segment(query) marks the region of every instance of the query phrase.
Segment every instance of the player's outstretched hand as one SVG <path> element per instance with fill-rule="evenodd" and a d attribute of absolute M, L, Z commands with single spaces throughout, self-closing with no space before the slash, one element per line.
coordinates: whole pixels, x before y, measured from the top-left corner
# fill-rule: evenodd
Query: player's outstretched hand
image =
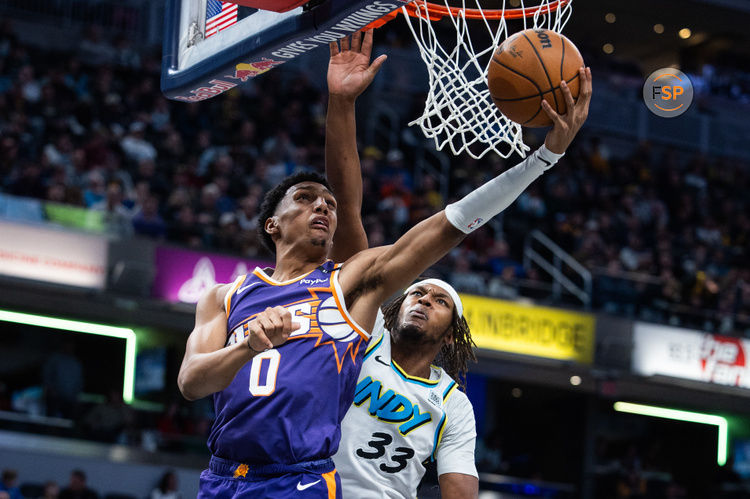
<path fill-rule="evenodd" d="M 249 322 L 249 332 L 246 341 L 250 349 L 256 352 L 261 352 L 280 345 L 284 343 L 292 332 L 301 326 L 297 323 L 292 321 L 291 313 L 285 308 L 280 306 L 268 307 L 265 311 L 258 314 L 253 321 Z"/>
<path fill-rule="evenodd" d="M 329 43 L 331 57 L 329 63 L 327 79 L 330 94 L 353 100 L 363 92 L 372 81 L 387 57 L 383 54 L 370 64 L 373 41 L 373 30 L 364 32 L 364 37 L 361 31 L 356 32 L 349 37 L 344 37 L 338 42 Z"/>
<path fill-rule="evenodd" d="M 567 105 L 567 112 L 562 115 L 555 112 L 546 100 L 542 100 L 542 107 L 553 123 L 553 127 L 548 133 L 545 139 L 545 146 L 553 153 L 562 154 L 568 147 L 584 123 L 587 119 L 592 93 L 592 80 L 590 68 L 579 68 L 580 89 L 578 98 L 575 102 L 565 81 L 561 81 L 561 89 Z"/>

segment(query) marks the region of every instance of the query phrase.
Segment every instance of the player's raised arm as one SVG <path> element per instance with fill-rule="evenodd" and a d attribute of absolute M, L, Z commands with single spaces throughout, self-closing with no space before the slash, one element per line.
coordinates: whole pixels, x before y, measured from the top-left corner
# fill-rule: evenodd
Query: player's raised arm
<path fill-rule="evenodd" d="M 330 257 L 335 261 L 343 261 L 369 246 L 361 219 L 362 191 L 362 182 L 356 136 L 355 100 L 369 85 L 387 57 L 383 54 L 370 64 L 370 59 L 373 42 L 373 30 L 363 34 L 358 32 L 337 42 L 330 43 L 330 58 L 327 77 L 329 92 L 329 98 L 326 125 L 326 141 L 325 149 L 326 175 L 337 200 L 338 224 Z"/>
<path fill-rule="evenodd" d="M 581 68 L 581 94 L 574 104 L 568 87 L 562 87 L 571 111 L 561 116 L 548 109 L 555 125 L 548 133 L 545 144 L 520 163 L 434 215 L 416 225 L 391 246 L 371 249 L 358 254 L 345 264 L 340 277 L 344 291 L 349 297 L 352 311 L 372 308 L 374 301 L 379 304 L 396 291 L 406 286 L 423 271 L 436 262 L 456 245 L 469 233 L 478 228 L 505 209 L 537 178 L 554 165 L 568 147 L 586 119 L 591 95 L 591 75 L 589 70 Z M 361 319 L 366 325 L 374 320 L 374 315 L 368 312 Z M 357 306 L 355 302 L 363 299 L 363 305 Z"/>
<path fill-rule="evenodd" d="M 232 284 L 216 285 L 200 299 L 197 305 L 195 327 L 188 339 L 185 353 L 178 376 L 178 386 L 185 399 L 195 400 L 224 389 L 230 384 L 242 366 L 263 350 L 284 343 L 291 332 L 300 326 L 291 322 L 291 314 L 281 307 L 268 308 L 256 316 L 250 324 L 248 336 L 244 340 L 225 347 L 227 340 L 227 318 L 224 306 L 224 298 L 231 288 Z"/>

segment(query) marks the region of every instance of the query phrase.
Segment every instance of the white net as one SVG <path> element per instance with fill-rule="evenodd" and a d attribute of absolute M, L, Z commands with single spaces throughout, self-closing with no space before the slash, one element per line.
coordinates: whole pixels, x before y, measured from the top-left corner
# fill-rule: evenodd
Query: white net
<path fill-rule="evenodd" d="M 492 20 L 482 9 L 480 1 L 486 4 L 486 0 L 460 0 L 457 12 L 451 12 L 438 21 L 430 20 L 431 9 L 436 10 L 422 0 L 415 0 L 411 5 L 416 11 L 417 17 L 407 16 L 407 8 L 403 7 L 403 14 L 418 46 L 429 73 L 429 90 L 423 114 L 409 125 L 419 125 L 426 137 L 434 140 L 438 151 L 448 146 L 454 155 L 466 152 L 477 159 L 492 151 L 507 159 L 514 151 L 524 157 L 529 148 L 523 141 L 521 126 L 505 117 L 491 100 L 487 82 L 487 74 L 493 51 L 508 35 L 507 19 Z M 521 17 L 519 30 L 531 28 L 542 28 L 561 32 L 572 12 L 571 3 L 548 0 L 536 0 L 528 6 L 521 0 L 518 8 L 527 9 L 529 17 Z M 477 19 L 467 19 L 466 9 L 480 9 L 481 17 Z M 499 5 L 495 10 L 506 12 L 505 0 L 495 0 Z M 437 0 L 449 7 L 449 0 Z M 455 33 L 449 29 L 451 23 Z M 455 43 L 446 32 L 454 37 Z"/>

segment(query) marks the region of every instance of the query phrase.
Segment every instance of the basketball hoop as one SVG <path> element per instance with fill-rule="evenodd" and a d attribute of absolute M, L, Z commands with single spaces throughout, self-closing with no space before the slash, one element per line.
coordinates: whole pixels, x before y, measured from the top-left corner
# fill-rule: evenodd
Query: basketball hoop
<path fill-rule="evenodd" d="M 490 61 L 495 49 L 508 35 L 506 21 L 510 19 L 523 19 L 523 29 L 540 27 L 560 33 L 572 13 L 572 0 L 538 0 L 536 5 L 527 7 L 522 0 L 519 8 L 505 8 L 506 0 L 496 0 L 502 7 L 498 9 L 483 8 L 480 2 L 487 4 L 487 0 L 460 0 L 461 6 L 451 6 L 448 0 L 443 0 L 444 4 L 431 3 L 424 0 L 416 0 L 402 7 L 401 11 L 419 48 L 421 57 L 427 66 L 429 77 L 429 90 L 423 114 L 408 125 L 419 125 L 426 137 L 434 140 L 438 151 L 448 145 L 455 156 L 465 151 L 477 160 L 492 150 L 506 159 L 515 151 L 523 157 L 530 148 L 523 142 L 521 126 L 511 121 L 500 112 L 492 101 L 487 86 L 487 74 Z M 455 30 L 455 41 L 440 40 L 434 27 L 442 20 L 449 20 Z M 471 34 L 477 35 L 482 25 L 491 42 L 475 49 Z M 379 27 L 397 16 L 396 11 L 369 26 Z"/>

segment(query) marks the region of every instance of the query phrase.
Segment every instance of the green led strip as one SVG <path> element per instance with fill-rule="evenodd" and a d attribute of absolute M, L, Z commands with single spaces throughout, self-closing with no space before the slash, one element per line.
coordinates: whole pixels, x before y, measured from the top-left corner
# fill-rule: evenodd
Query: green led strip
<path fill-rule="evenodd" d="M 50 328 L 66 331 L 76 332 L 125 339 L 126 344 L 123 391 L 123 400 L 128 404 L 133 402 L 136 350 L 136 335 L 132 329 L 51 317 L 0 310 L 0 321 Z"/>
<path fill-rule="evenodd" d="M 726 418 L 717 415 L 685 411 L 653 406 L 623 402 L 614 402 L 614 408 L 616 411 L 662 418 L 703 424 L 714 425 L 718 427 L 718 439 L 717 462 L 719 466 L 724 466 L 727 460 L 728 446 L 728 423 Z"/>

